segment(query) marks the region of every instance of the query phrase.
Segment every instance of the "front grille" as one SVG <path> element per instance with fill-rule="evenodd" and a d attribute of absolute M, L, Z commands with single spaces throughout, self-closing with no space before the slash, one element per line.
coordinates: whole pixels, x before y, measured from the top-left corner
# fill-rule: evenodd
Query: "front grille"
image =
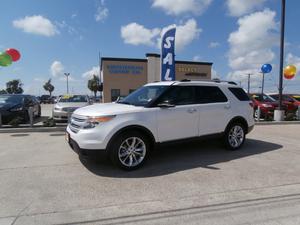
<path fill-rule="evenodd" d="M 76 107 L 64 107 L 63 109 L 62 107 L 62 111 L 67 112 L 73 112 L 78 108 Z"/>

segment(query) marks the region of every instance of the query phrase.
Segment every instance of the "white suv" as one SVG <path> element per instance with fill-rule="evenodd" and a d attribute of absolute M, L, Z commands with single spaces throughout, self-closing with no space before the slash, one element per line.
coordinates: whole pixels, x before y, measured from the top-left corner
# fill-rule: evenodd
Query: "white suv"
<path fill-rule="evenodd" d="M 196 81 L 186 81 L 164 82 L 158 82 L 145 85 L 118 102 L 94 105 L 81 108 L 75 111 L 67 128 L 66 138 L 72 148 L 81 153 L 85 153 L 89 150 L 99 150 L 106 151 L 109 155 L 112 161 L 121 168 L 130 170 L 137 168 L 143 164 L 155 144 L 201 137 L 211 135 L 217 135 L 222 137 L 227 148 L 234 150 L 239 149 L 243 144 L 245 140 L 245 135 L 252 130 L 254 126 L 253 111 L 252 104 L 244 90 L 232 82 Z"/>

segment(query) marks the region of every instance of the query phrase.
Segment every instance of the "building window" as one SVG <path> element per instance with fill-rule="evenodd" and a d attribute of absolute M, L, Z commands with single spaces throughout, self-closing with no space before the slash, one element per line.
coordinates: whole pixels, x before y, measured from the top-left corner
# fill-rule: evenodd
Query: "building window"
<path fill-rule="evenodd" d="M 120 95 L 120 89 L 111 89 L 111 101 L 113 102 L 117 100 Z"/>
<path fill-rule="evenodd" d="M 129 94 L 135 91 L 137 89 L 129 89 Z"/>

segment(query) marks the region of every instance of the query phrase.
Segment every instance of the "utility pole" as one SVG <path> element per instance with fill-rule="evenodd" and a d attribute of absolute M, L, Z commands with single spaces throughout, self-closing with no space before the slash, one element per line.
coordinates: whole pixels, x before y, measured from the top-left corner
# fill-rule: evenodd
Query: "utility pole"
<path fill-rule="evenodd" d="M 65 77 L 66 75 L 67 85 L 67 94 L 69 94 L 69 87 L 68 82 L 68 78 L 70 75 L 70 73 L 64 73 Z"/>

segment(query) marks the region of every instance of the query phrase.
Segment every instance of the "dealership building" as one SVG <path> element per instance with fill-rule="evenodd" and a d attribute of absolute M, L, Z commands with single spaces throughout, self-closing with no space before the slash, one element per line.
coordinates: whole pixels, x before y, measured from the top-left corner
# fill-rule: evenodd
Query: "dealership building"
<path fill-rule="evenodd" d="M 120 96 L 126 96 L 133 91 L 145 84 L 157 81 L 160 81 L 160 54 L 146 54 L 146 59 L 120 58 L 115 58 L 105 57 L 101 58 L 101 68 L 103 87 L 103 97 L 102 95 L 103 102 L 111 102 L 116 100 Z M 194 80 L 207 80 L 211 79 L 211 75 L 212 63 L 208 62 L 180 61 L 175 61 L 175 80 L 181 80 L 185 79 Z"/>

